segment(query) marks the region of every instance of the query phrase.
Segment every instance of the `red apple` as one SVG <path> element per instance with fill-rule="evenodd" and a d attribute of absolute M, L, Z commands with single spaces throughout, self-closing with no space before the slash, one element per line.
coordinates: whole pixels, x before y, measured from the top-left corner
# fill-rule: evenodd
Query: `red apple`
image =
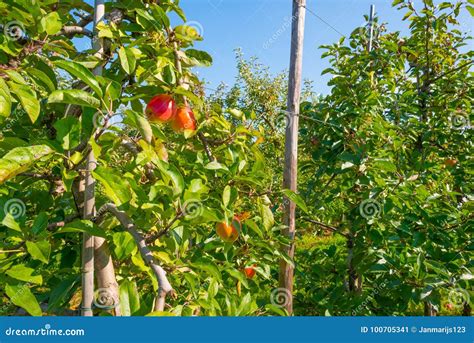
<path fill-rule="evenodd" d="M 256 268 L 256 264 L 251 265 L 253 266 L 249 266 L 244 268 L 244 272 L 246 276 L 246 277 L 250 279 L 254 277 L 256 273 L 255 266 Z"/>
<path fill-rule="evenodd" d="M 196 126 L 197 128 L 195 117 L 193 112 L 190 107 L 186 107 L 182 106 L 184 107 L 179 107 L 175 115 L 171 124 L 171 127 L 177 132 L 183 131 L 186 130 L 196 130 Z"/>
<path fill-rule="evenodd" d="M 148 118 L 152 122 L 166 122 L 170 120 L 175 116 L 176 112 L 176 106 L 175 102 L 171 96 L 166 94 L 159 94 L 161 95 L 154 96 L 147 105 L 145 112 Z"/>

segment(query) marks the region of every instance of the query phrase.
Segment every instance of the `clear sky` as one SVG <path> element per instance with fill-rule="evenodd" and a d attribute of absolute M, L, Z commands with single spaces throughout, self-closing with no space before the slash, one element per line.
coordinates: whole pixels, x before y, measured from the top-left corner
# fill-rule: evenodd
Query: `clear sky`
<path fill-rule="evenodd" d="M 194 26 L 203 31 L 204 41 L 197 43 L 196 48 L 209 52 L 214 60 L 213 66 L 208 68 L 199 68 L 198 74 L 209 82 L 211 88 L 223 81 L 228 84 L 232 84 L 236 74 L 234 49 L 240 47 L 246 57 L 257 56 L 263 64 L 268 65 L 274 73 L 288 68 L 291 28 L 291 0 L 181 0 L 180 4 L 186 13 L 188 21 Z M 368 15 L 371 3 L 375 5 L 379 21 L 388 23 L 388 30 L 407 32 L 408 22 L 402 20 L 404 13 L 391 7 L 392 0 L 307 0 L 307 7 L 319 17 L 307 12 L 303 72 L 304 77 L 313 80 L 316 92 L 326 93 L 328 89 L 326 85 L 329 76 L 321 77 L 321 71 L 328 67 L 327 62 L 320 59 L 322 52 L 319 46 L 336 42 L 341 36 L 337 31 L 344 35 L 349 35 L 355 28 L 364 24 L 364 14 Z M 464 31 L 472 31 L 472 17 L 465 11 L 462 22 Z M 414 0 L 416 4 L 421 0 Z"/>
<path fill-rule="evenodd" d="M 236 75 L 235 49 L 240 47 L 246 57 L 255 56 L 274 73 L 288 69 L 291 29 L 291 14 L 292 0 L 181 0 L 180 4 L 188 18 L 188 24 L 197 28 L 204 37 L 203 41 L 197 43 L 195 47 L 211 54 L 215 63 L 210 67 L 197 69 L 196 72 L 209 83 L 209 88 L 214 88 L 221 82 L 232 85 Z M 408 22 L 402 20 L 404 14 L 391 6 L 392 0 L 307 0 L 307 7 L 313 14 L 307 11 L 306 15 L 303 77 L 314 81 L 314 91 L 321 93 L 327 93 L 329 89 L 326 85 L 330 75 L 321 76 L 321 72 L 328 67 L 327 61 L 321 59 L 322 51 L 319 46 L 336 42 L 343 35 L 349 35 L 355 28 L 365 25 L 364 15 L 368 15 L 371 4 L 374 4 L 379 21 L 386 23 L 389 31 L 407 32 Z M 461 17 L 461 27 L 463 31 L 473 33 L 473 19 L 465 9 Z M 77 39 L 79 46 L 90 46 L 89 40 Z M 175 25 L 182 24 L 175 15 L 171 20 Z M 421 0 L 413 0 L 415 4 L 421 4 Z M 473 41 L 467 48 L 473 49 Z M 85 0 L 92 4 L 94 0 Z"/>

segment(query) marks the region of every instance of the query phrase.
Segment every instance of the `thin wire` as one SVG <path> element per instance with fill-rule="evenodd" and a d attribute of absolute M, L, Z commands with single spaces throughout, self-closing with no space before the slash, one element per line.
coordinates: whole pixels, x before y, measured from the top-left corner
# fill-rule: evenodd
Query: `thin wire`
<path fill-rule="evenodd" d="M 343 37 L 347 37 L 339 31 L 333 26 L 330 24 L 324 19 L 318 15 L 313 11 L 307 7 L 305 6 L 300 6 L 304 8 L 305 8 L 307 12 L 308 12 L 314 16 L 325 24 L 333 30 Z"/>

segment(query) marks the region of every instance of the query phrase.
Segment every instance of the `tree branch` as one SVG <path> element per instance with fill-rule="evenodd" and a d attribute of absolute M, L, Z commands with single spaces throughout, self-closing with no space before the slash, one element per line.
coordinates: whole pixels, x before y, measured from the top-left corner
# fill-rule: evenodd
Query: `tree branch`
<path fill-rule="evenodd" d="M 204 147 L 205 152 L 210 162 L 215 161 L 216 161 L 216 159 L 213 155 L 206 138 L 202 132 L 200 132 L 199 131 L 198 136 L 202 143 Z"/>
<path fill-rule="evenodd" d="M 157 233 L 146 238 L 147 242 L 151 242 L 158 239 L 164 235 L 168 233 L 172 226 L 177 220 L 181 219 L 184 215 L 185 214 L 181 211 L 179 211 L 176 215 L 169 223 L 165 228 Z"/>
<path fill-rule="evenodd" d="M 75 219 L 80 218 L 79 214 L 75 214 L 67 217 L 62 221 L 51 223 L 47 225 L 47 229 L 50 230 L 55 229 L 53 228 L 63 227 L 68 223 L 72 222 Z"/>
<path fill-rule="evenodd" d="M 98 216 L 93 220 L 96 222 L 100 222 L 107 211 L 108 212 L 115 216 L 119 221 L 125 230 L 127 230 L 133 237 L 138 247 L 142 257 L 152 270 L 156 277 L 159 285 L 157 302 L 158 302 L 156 307 L 158 311 L 164 311 L 166 294 L 174 295 L 174 291 L 166 276 L 166 272 L 164 270 L 154 259 L 152 253 L 148 247 L 145 240 L 137 230 L 135 225 L 125 212 L 120 210 L 113 204 L 106 204 L 100 208 L 98 212 Z"/>
<path fill-rule="evenodd" d="M 73 25 L 74 26 L 64 26 L 56 35 L 56 36 L 61 35 L 65 35 L 69 37 L 71 37 L 75 35 L 84 35 L 92 38 L 93 37 L 93 33 L 89 30 L 81 26 L 77 26 Z"/>
<path fill-rule="evenodd" d="M 341 235 L 347 238 L 350 238 L 350 235 L 346 233 L 341 232 L 338 228 L 331 226 L 326 224 L 309 218 L 304 217 L 300 219 L 302 219 L 306 221 L 317 225 L 321 227 L 329 230 L 333 232 Z"/>

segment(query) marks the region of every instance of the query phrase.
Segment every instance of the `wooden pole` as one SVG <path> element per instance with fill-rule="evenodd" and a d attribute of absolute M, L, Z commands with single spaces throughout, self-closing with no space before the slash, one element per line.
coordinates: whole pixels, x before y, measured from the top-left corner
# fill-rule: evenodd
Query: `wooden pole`
<path fill-rule="evenodd" d="M 301 91 L 302 75 L 303 48 L 306 0 L 293 0 L 291 44 L 289 78 L 287 108 L 287 112 L 288 120 L 286 129 L 285 146 L 285 162 L 283 180 L 283 188 L 296 192 L 297 188 L 297 161 L 298 139 L 298 121 Z M 292 259 L 294 255 L 295 217 L 295 204 L 289 199 L 285 197 L 284 202 L 284 211 L 283 222 L 285 226 L 282 233 L 289 238 L 291 242 L 289 246 L 285 246 L 285 251 Z M 280 265 L 279 284 L 286 292 L 286 296 L 285 307 L 291 316 L 293 312 L 293 277 L 294 271 L 292 266 L 282 259 Z"/>
<path fill-rule="evenodd" d="M 369 21 L 370 28 L 369 29 L 369 41 L 368 50 L 369 52 L 372 51 L 373 42 L 374 26 L 375 9 L 375 5 L 372 4 L 370 8 Z"/>

